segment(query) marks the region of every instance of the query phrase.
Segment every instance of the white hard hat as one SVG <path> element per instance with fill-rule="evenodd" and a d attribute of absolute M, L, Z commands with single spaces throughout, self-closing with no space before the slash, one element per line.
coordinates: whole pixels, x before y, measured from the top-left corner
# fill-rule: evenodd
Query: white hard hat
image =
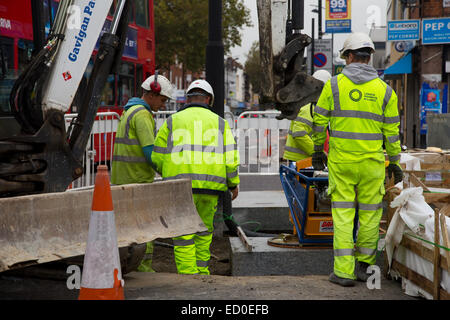
<path fill-rule="evenodd" d="M 146 90 L 149 91 L 158 93 L 161 95 L 165 96 L 170 99 L 172 99 L 173 87 L 169 80 L 165 77 L 161 75 L 157 75 L 155 83 L 155 75 L 153 75 L 149 77 L 142 83 L 141 87 Z M 154 88 L 159 86 L 160 88 L 159 92 L 157 91 L 159 90 Z"/>
<path fill-rule="evenodd" d="M 350 35 L 345 41 L 343 47 L 340 51 L 341 55 L 340 57 L 345 60 L 345 54 L 347 50 L 355 50 L 363 48 L 371 48 L 370 52 L 372 55 L 375 51 L 375 47 L 374 44 L 372 40 L 367 34 L 360 32 L 355 32 Z"/>
<path fill-rule="evenodd" d="M 188 96 L 190 94 L 188 93 L 194 89 L 200 89 L 204 91 L 208 94 L 211 95 L 212 98 L 209 105 L 212 106 L 214 102 L 214 93 L 213 89 L 209 83 L 205 80 L 203 80 L 199 79 L 192 82 L 189 86 L 186 92 Z"/>
<path fill-rule="evenodd" d="M 314 78 L 319 80 L 325 83 L 332 77 L 330 73 L 326 70 L 318 70 L 312 75 Z"/>

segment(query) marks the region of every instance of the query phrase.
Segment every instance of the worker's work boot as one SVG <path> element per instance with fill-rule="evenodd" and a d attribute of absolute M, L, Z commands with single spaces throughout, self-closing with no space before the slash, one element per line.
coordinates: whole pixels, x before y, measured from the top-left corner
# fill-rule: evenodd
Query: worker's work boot
<path fill-rule="evenodd" d="M 152 267 L 152 259 L 144 259 L 138 267 L 137 270 L 139 272 L 155 272 Z"/>
<path fill-rule="evenodd" d="M 355 285 L 355 281 L 351 279 L 338 277 L 334 272 L 330 274 L 329 279 L 330 282 L 340 285 L 344 287 L 351 287 Z"/>
<path fill-rule="evenodd" d="M 355 274 L 357 278 L 357 280 L 363 282 L 367 282 L 368 279 L 370 275 L 367 273 L 367 269 L 369 266 L 369 264 L 364 262 L 357 261 L 355 265 Z"/>

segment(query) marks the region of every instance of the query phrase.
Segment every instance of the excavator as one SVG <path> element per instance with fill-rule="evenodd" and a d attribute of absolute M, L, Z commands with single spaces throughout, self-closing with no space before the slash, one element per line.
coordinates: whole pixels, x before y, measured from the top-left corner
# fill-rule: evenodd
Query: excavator
<path fill-rule="evenodd" d="M 82 159 L 95 119 L 102 92 L 109 75 L 117 72 L 125 41 L 131 0 L 119 0 L 109 30 L 100 37 L 100 46 L 86 87 L 80 85 L 113 0 L 61 0 L 53 25 L 44 45 L 15 82 L 10 94 L 10 105 L 16 120 L 20 126 L 20 134 L 0 138 L 0 272 L 23 266 L 51 261 L 83 254 L 82 244 L 86 238 L 88 218 L 81 218 L 82 209 L 89 212 L 89 200 L 93 190 L 65 192 L 69 184 L 83 174 Z M 272 103 L 281 113 L 280 118 L 294 119 L 300 107 L 316 99 L 322 87 L 322 83 L 304 72 L 304 48 L 311 43 L 311 38 L 301 33 L 303 16 L 303 0 L 257 0 L 260 32 L 261 63 L 264 73 L 262 103 Z M 119 228 L 119 246 L 128 247 L 160 238 L 166 238 L 205 230 L 193 205 L 189 180 L 154 182 L 148 185 L 112 186 L 113 197 L 118 199 L 115 204 Z M 64 116 L 77 94 L 83 97 L 77 117 L 66 131 Z M 75 27 L 68 23 L 72 6 L 77 7 L 79 25 Z M 128 250 L 128 260 L 140 260 Z M 157 196 L 164 195 L 167 199 L 163 200 Z"/>

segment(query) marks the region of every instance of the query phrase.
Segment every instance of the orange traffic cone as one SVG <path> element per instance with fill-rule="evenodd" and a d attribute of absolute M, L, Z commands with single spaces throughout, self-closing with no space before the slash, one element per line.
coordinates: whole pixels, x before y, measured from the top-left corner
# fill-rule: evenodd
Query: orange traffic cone
<path fill-rule="evenodd" d="M 98 168 L 93 196 L 91 216 L 89 226 L 88 240 L 84 260 L 79 300 L 124 300 L 124 293 L 116 231 L 114 214 L 107 166 L 101 164 Z"/>

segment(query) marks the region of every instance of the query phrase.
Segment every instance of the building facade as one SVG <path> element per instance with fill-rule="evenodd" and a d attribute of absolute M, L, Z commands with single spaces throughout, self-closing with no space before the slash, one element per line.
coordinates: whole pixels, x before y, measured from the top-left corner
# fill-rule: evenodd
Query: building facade
<path fill-rule="evenodd" d="M 419 40 L 411 41 L 389 41 L 386 49 L 388 69 L 386 69 L 385 80 L 389 82 L 398 95 L 401 120 L 401 142 L 409 148 L 425 148 L 432 145 L 427 145 L 427 136 L 429 129 L 427 118 L 431 119 L 435 113 L 447 114 L 449 109 L 450 53 L 450 36 L 442 37 L 439 44 L 428 44 L 424 41 L 422 32 Z M 426 19 L 434 18 L 440 21 L 444 21 L 450 17 L 450 1 L 436 0 L 391 0 L 388 5 L 387 21 L 416 19 L 421 21 L 421 28 Z M 388 70 L 396 70 L 391 72 Z"/>
<path fill-rule="evenodd" d="M 244 71 L 244 67 L 235 59 L 231 57 L 227 57 L 225 60 L 225 74 L 225 105 L 229 107 L 229 111 L 235 114 L 238 114 L 248 108 L 248 102 L 249 92 L 247 91 L 251 88 L 245 83 L 247 78 Z"/>
<path fill-rule="evenodd" d="M 243 66 L 237 60 L 230 57 L 225 57 L 224 83 L 225 111 L 234 113 L 236 115 L 248 109 L 252 106 L 258 103 L 257 96 L 254 95 Z M 162 74 L 169 79 L 174 86 L 174 98 L 169 103 L 168 110 L 177 110 L 186 102 L 186 90 L 193 80 L 200 79 L 206 79 L 206 75 L 205 71 L 194 73 L 183 68 L 183 64 L 176 61 L 168 70 L 161 70 Z"/>
<path fill-rule="evenodd" d="M 171 65 L 169 69 L 161 73 L 172 83 L 174 87 L 174 91 L 173 93 L 174 97 L 169 103 L 168 110 L 178 110 L 186 101 L 186 96 L 185 98 L 186 90 L 191 82 L 197 79 L 206 79 L 206 74 L 204 71 L 200 72 L 192 72 L 184 68 L 181 62 L 176 61 L 175 64 Z"/>

